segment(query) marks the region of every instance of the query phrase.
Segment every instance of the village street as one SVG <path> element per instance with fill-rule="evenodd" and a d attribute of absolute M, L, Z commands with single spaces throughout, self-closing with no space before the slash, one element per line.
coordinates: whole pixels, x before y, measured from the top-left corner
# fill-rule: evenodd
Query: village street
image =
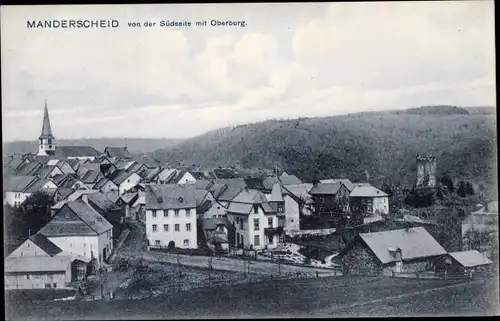
<path fill-rule="evenodd" d="M 175 264 L 179 264 L 192 267 L 207 269 L 211 258 L 212 269 L 221 271 L 238 272 L 244 273 L 246 268 L 246 273 L 252 274 L 269 275 L 294 275 L 298 273 L 300 276 L 319 277 L 334 276 L 339 273 L 331 269 L 300 266 L 273 263 L 268 261 L 246 261 L 241 259 L 224 257 L 194 256 L 151 251 L 146 250 L 145 243 L 144 229 L 143 225 L 132 221 L 128 226 L 131 233 L 121 249 L 117 253 L 117 258 L 122 257 L 135 261 L 141 258 L 145 261 L 154 262 L 159 262 Z"/>

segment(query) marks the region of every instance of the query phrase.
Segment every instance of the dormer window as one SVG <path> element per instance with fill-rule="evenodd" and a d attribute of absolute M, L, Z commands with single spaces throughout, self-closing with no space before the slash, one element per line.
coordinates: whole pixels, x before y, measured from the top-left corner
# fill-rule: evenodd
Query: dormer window
<path fill-rule="evenodd" d="M 258 214 L 258 210 L 259 206 L 256 204 L 253 205 L 253 210 L 255 214 Z"/>

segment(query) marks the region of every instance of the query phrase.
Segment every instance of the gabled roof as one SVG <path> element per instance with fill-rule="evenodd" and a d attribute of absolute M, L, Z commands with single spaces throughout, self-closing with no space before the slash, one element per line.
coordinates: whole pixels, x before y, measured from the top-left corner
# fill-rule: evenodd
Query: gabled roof
<path fill-rule="evenodd" d="M 41 179 L 36 180 L 36 181 L 25 189 L 25 192 L 28 193 L 34 193 L 38 191 L 43 188 L 43 186 L 50 182 L 49 180 L 41 178 Z"/>
<path fill-rule="evenodd" d="M 17 169 L 16 174 L 22 176 L 32 175 L 36 173 L 42 166 L 41 164 L 34 162 L 32 163 L 26 163 L 21 166 Z"/>
<path fill-rule="evenodd" d="M 55 257 L 48 256 L 30 257 L 25 256 L 21 257 L 10 257 L 5 260 L 5 272 L 9 273 L 44 272 L 65 271 L 71 263 L 72 259 L 67 256 L 53 256 Z"/>
<path fill-rule="evenodd" d="M 185 170 L 176 170 L 175 174 L 170 177 L 166 182 L 169 184 L 178 184 L 180 183 L 182 178 L 189 172 Z"/>
<path fill-rule="evenodd" d="M 225 226 L 229 224 L 230 224 L 228 220 L 223 218 L 206 218 L 208 219 L 203 219 L 202 222 L 203 230 L 216 230 L 218 226 Z"/>
<path fill-rule="evenodd" d="M 127 147 L 109 147 L 109 146 L 105 148 L 104 153 L 110 157 L 115 157 L 123 159 L 128 159 L 132 158 L 132 156 L 127 149 Z"/>
<path fill-rule="evenodd" d="M 144 171 L 143 175 L 141 175 L 144 179 L 148 180 L 152 180 L 160 173 L 161 169 L 160 167 L 156 167 L 158 168 L 153 168 L 149 169 L 149 168 Z"/>
<path fill-rule="evenodd" d="M 328 179 L 320 180 L 320 183 L 340 183 L 344 184 L 349 191 L 352 191 L 354 187 L 355 183 L 354 185 L 349 179 L 341 178 L 331 178 L 333 179 Z"/>
<path fill-rule="evenodd" d="M 350 194 L 350 197 L 364 197 L 369 198 L 384 197 L 388 197 L 388 194 L 371 185 L 355 185 Z"/>
<path fill-rule="evenodd" d="M 195 191 L 196 203 L 197 206 L 200 206 L 207 197 L 207 196 L 209 193 L 209 191 L 207 190 L 200 190 L 196 189 Z"/>
<path fill-rule="evenodd" d="M 396 258 L 391 253 L 390 249 L 401 249 L 402 257 L 403 260 L 408 260 L 443 255 L 447 253 L 445 249 L 422 227 L 414 227 L 416 228 L 403 229 L 369 233 L 360 233 L 359 236 L 381 262 L 384 264 L 396 261 Z"/>
<path fill-rule="evenodd" d="M 104 177 L 102 178 L 95 184 L 93 188 L 99 190 L 107 184 L 110 180 L 107 178 Z"/>
<path fill-rule="evenodd" d="M 135 160 L 139 163 L 144 165 L 149 168 L 157 167 L 161 165 L 160 161 L 148 155 L 144 155 L 141 157 L 136 157 Z"/>
<path fill-rule="evenodd" d="M 125 204 L 129 204 L 135 202 L 138 196 L 138 193 L 128 193 L 121 195 L 120 198 Z"/>
<path fill-rule="evenodd" d="M 98 157 L 101 153 L 95 149 L 89 146 L 57 146 L 55 150 L 55 154 L 56 156 L 67 157 Z"/>
<path fill-rule="evenodd" d="M 56 204 L 51 207 L 53 209 L 61 209 L 66 203 L 77 200 L 78 199 L 84 194 L 98 193 L 100 191 L 94 190 L 74 190 L 74 192 L 69 195 L 65 198 L 60 201 Z"/>
<path fill-rule="evenodd" d="M 134 163 L 129 166 L 126 166 L 126 171 L 131 173 L 133 172 L 138 173 L 147 169 L 147 168 L 144 164 L 138 163 Z"/>
<path fill-rule="evenodd" d="M 282 186 L 285 194 L 293 194 L 295 197 L 300 198 L 307 200 L 311 199 L 311 195 L 309 193 L 313 186 L 313 184 L 307 183 L 301 183 L 303 184 L 298 184 L 292 185 Z"/>
<path fill-rule="evenodd" d="M 100 176 L 100 171 L 92 170 L 88 170 L 85 174 L 81 179 L 82 182 L 87 183 L 96 183 L 98 180 Z"/>
<path fill-rule="evenodd" d="M 209 186 L 210 186 L 211 182 L 210 180 L 198 179 L 197 179 L 195 183 L 192 185 L 197 189 L 204 190 L 208 190 Z"/>
<path fill-rule="evenodd" d="M 58 168 L 57 166 L 53 165 L 49 165 L 42 168 L 40 168 L 36 174 L 40 177 L 42 178 L 46 178 L 51 174 L 54 169 Z"/>
<path fill-rule="evenodd" d="M 279 183 L 275 183 L 271 192 L 271 194 L 269 200 L 271 202 L 283 202 L 283 192 Z"/>
<path fill-rule="evenodd" d="M 318 183 L 313 186 L 309 192 L 309 194 L 314 195 L 335 195 L 341 187 L 343 184 L 339 182 L 335 183 Z"/>
<path fill-rule="evenodd" d="M 68 197 L 76 191 L 72 188 L 58 188 L 57 190 L 62 200 L 66 199 Z"/>
<path fill-rule="evenodd" d="M 98 192 L 99 193 L 94 193 L 88 194 L 88 201 L 102 211 L 107 212 L 120 210 L 120 208 L 111 200 L 102 193 Z"/>
<path fill-rule="evenodd" d="M 165 185 L 146 185 L 146 209 L 171 209 L 192 208 L 196 208 L 196 189 L 192 186 L 188 184 L 184 184 L 180 185 L 176 184 L 169 184 Z"/>
<path fill-rule="evenodd" d="M 58 159 L 50 159 L 47 163 L 48 166 L 52 166 L 56 165 L 62 161 Z"/>
<path fill-rule="evenodd" d="M 163 182 L 168 180 L 172 175 L 175 175 L 176 171 L 176 169 L 170 168 L 165 168 L 167 169 L 163 169 L 159 174 L 159 180 Z"/>
<path fill-rule="evenodd" d="M 52 242 L 44 235 L 40 233 L 37 233 L 37 234 L 30 236 L 29 239 L 30 240 L 46 253 L 51 256 L 52 256 L 56 255 L 62 252 L 62 250 L 56 245 Z"/>
<path fill-rule="evenodd" d="M 108 221 L 89 205 L 82 200 L 77 200 L 75 201 L 69 202 L 65 204 L 68 207 L 84 221 L 88 225 L 98 234 L 101 234 L 108 230 L 114 228 Z M 89 198 L 93 196 L 89 195 Z"/>
<path fill-rule="evenodd" d="M 23 192 L 30 186 L 36 182 L 39 178 L 35 176 L 9 176 L 11 177 L 7 177 L 4 181 L 4 188 L 3 186 L 4 191 L 13 192 Z"/>
<path fill-rule="evenodd" d="M 478 251 L 474 250 L 469 251 L 465 251 L 453 252 L 448 253 L 452 258 L 456 260 L 459 264 L 466 268 L 482 266 L 494 263 Z"/>
<path fill-rule="evenodd" d="M 253 207 L 253 204 L 241 203 L 231 202 L 228 207 L 227 212 L 231 213 L 244 214 L 249 214 Z"/>
<path fill-rule="evenodd" d="M 123 172 L 123 171 L 119 173 L 120 174 L 111 180 L 116 184 L 119 185 L 123 182 L 130 177 L 135 174 L 138 175 L 137 173 L 133 172 Z"/>
<path fill-rule="evenodd" d="M 296 176 L 294 175 L 283 175 L 279 177 L 279 180 L 282 185 L 292 185 L 304 183 Z"/>

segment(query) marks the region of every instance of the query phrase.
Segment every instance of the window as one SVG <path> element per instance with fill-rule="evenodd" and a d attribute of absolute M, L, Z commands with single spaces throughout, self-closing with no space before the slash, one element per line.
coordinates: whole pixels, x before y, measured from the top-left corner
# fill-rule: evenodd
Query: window
<path fill-rule="evenodd" d="M 176 232 L 180 231 L 180 225 L 179 224 L 175 224 L 175 230 Z"/>
<path fill-rule="evenodd" d="M 186 209 L 186 216 L 189 217 L 191 213 L 190 214 L 190 209 Z"/>
<path fill-rule="evenodd" d="M 185 247 L 186 246 L 189 246 L 189 239 L 184 239 L 183 243 Z"/>
<path fill-rule="evenodd" d="M 323 203 L 324 203 L 324 198 L 322 197 L 320 197 L 320 202 Z"/>
<path fill-rule="evenodd" d="M 175 209 L 174 212 L 175 216 L 178 217 L 179 215 L 179 209 Z"/>
<path fill-rule="evenodd" d="M 259 235 L 255 235 L 254 238 L 254 245 L 256 246 L 260 246 L 260 237 Z"/>
<path fill-rule="evenodd" d="M 259 219 L 254 219 L 254 230 L 258 230 L 260 229 L 259 226 Z"/>
<path fill-rule="evenodd" d="M 323 207 L 320 207 L 319 210 L 321 213 L 323 211 Z"/>
<path fill-rule="evenodd" d="M 155 218 L 157 217 L 157 212 L 158 211 L 154 210 L 152 212 L 152 217 Z"/>
<path fill-rule="evenodd" d="M 30 279 L 30 275 L 28 273 L 26 276 L 26 279 Z"/>
<path fill-rule="evenodd" d="M 254 213 L 258 213 L 258 205 L 255 204 L 253 207 Z"/>
<path fill-rule="evenodd" d="M 164 230 L 164 232 L 168 232 L 169 230 L 169 225 L 168 224 L 164 224 L 163 226 Z"/>
<path fill-rule="evenodd" d="M 268 218 L 268 227 L 272 228 L 273 226 L 273 219 L 272 218 Z"/>
<path fill-rule="evenodd" d="M 238 224 L 240 221 L 239 217 L 236 217 L 236 223 Z"/>
<path fill-rule="evenodd" d="M 282 204 L 279 204 L 278 207 L 278 212 L 284 212 L 284 208 Z"/>
<path fill-rule="evenodd" d="M 160 245 L 160 243 L 161 245 L 160 240 L 155 240 L 155 245 Z"/>
<path fill-rule="evenodd" d="M 244 229 L 244 222 L 241 218 L 240 223 L 240 229 Z"/>
<path fill-rule="evenodd" d="M 187 223 L 186 226 L 186 231 L 191 231 L 191 223 Z"/>
<path fill-rule="evenodd" d="M 216 218 L 216 215 L 213 215 L 212 218 Z"/>
<path fill-rule="evenodd" d="M 163 211 L 165 212 L 163 213 L 164 215 L 164 217 L 168 217 L 168 210 L 167 209 Z"/>
<path fill-rule="evenodd" d="M 157 231 L 157 226 L 158 225 L 154 224 L 152 226 L 152 231 L 155 232 Z"/>
<path fill-rule="evenodd" d="M 130 183 L 130 179 L 129 180 L 128 178 L 127 183 Z"/>
<path fill-rule="evenodd" d="M 273 243 L 273 236 L 269 236 L 268 239 L 268 244 L 272 245 Z"/>

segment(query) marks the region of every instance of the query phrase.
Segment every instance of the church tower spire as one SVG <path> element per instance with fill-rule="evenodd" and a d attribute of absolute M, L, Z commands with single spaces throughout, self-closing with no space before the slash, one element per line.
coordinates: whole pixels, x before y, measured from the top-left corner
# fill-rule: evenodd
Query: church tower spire
<path fill-rule="evenodd" d="M 47 105 L 47 99 L 45 99 L 44 115 L 43 120 L 42 130 L 41 134 L 39 138 L 39 148 L 38 155 L 48 155 L 52 154 L 55 150 L 55 139 L 52 133 L 50 123 L 49 115 Z"/>

